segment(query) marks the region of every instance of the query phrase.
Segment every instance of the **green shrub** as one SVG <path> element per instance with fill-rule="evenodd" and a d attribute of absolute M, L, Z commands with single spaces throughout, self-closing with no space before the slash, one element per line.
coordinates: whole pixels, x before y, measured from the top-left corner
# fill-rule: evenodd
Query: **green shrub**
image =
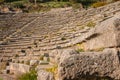
<path fill-rule="evenodd" d="M 37 76 L 36 71 L 32 70 L 34 71 L 27 72 L 29 73 L 22 74 L 22 75 L 18 77 L 18 80 L 37 80 Z"/>
<path fill-rule="evenodd" d="M 57 70 L 58 69 L 58 65 L 56 63 L 53 67 L 49 68 L 48 68 L 45 70 L 54 74 Z"/>
<path fill-rule="evenodd" d="M 91 5 L 91 6 L 95 8 L 103 6 L 107 4 L 106 2 L 97 2 Z"/>
<path fill-rule="evenodd" d="M 48 6 L 51 8 L 61 8 L 71 6 L 71 3 L 69 2 L 49 2 L 45 3 L 47 7 Z"/>
<path fill-rule="evenodd" d="M 72 4 L 73 9 L 81 9 L 82 7 L 80 3 L 74 3 L 76 4 Z"/>
<path fill-rule="evenodd" d="M 6 0 L 4 1 L 7 2 L 14 2 L 15 1 L 15 2 L 20 0 Z"/>
<path fill-rule="evenodd" d="M 84 49 L 78 49 L 75 51 L 80 52 L 85 52 Z"/>
<path fill-rule="evenodd" d="M 77 3 L 77 0 L 69 0 L 72 4 Z"/>
<path fill-rule="evenodd" d="M 61 8 L 71 6 L 71 3 L 69 2 L 57 2 L 52 1 L 48 2 L 42 3 L 37 3 L 37 5 L 33 5 L 33 4 L 29 6 L 29 10 L 26 11 L 30 12 L 40 12 L 49 11 L 53 8 Z M 44 36 L 47 38 L 49 36 Z"/>
<path fill-rule="evenodd" d="M 85 52 L 84 43 L 78 43 L 77 45 L 76 43 L 77 49 L 76 51 L 79 52 Z"/>
<path fill-rule="evenodd" d="M 0 0 L 0 3 L 3 3 L 4 1 L 5 0 Z"/>
<path fill-rule="evenodd" d="M 13 2 L 11 3 L 13 7 L 20 8 L 25 8 L 24 4 L 26 3 L 23 1 L 15 1 L 17 2 Z"/>
<path fill-rule="evenodd" d="M 3 80 L 1 77 L 0 80 Z"/>
<path fill-rule="evenodd" d="M 120 0 L 113 0 L 115 2 Z"/>
<path fill-rule="evenodd" d="M 87 23 L 87 26 L 90 27 L 95 27 L 96 23 L 95 23 L 92 21 L 91 21 Z"/>

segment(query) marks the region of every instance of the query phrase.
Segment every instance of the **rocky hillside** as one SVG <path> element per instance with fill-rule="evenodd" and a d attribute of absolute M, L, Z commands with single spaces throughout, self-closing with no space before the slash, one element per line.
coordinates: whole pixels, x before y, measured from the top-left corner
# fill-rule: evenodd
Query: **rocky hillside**
<path fill-rule="evenodd" d="M 75 10 L 71 8 L 67 8 L 55 9 L 48 12 L 38 13 L 25 13 L 0 15 L 0 70 L 1 76 L 7 77 L 9 76 L 14 80 L 15 76 L 13 75 L 16 75 L 28 72 L 32 69 L 33 69 L 37 70 L 38 80 L 91 80 L 97 80 L 108 79 L 106 80 L 120 79 L 119 70 L 119 65 L 120 67 L 119 60 L 119 54 L 120 40 L 119 42 L 120 34 L 120 1 L 101 7 L 97 8 L 93 8 L 86 10 L 78 11 L 80 10 Z"/>

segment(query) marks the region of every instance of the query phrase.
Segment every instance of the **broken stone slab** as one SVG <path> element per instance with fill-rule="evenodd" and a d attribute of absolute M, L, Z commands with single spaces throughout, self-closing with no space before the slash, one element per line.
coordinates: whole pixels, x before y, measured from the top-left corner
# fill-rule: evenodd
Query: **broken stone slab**
<path fill-rule="evenodd" d="M 40 70 L 36 73 L 38 74 L 37 80 L 55 80 L 53 74 L 44 70 Z"/>
<path fill-rule="evenodd" d="M 66 58 L 73 54 L 77 54 L 77 52 L 76 52 L 72 49 L 61 49 L 63 50 L 55 49 L 57 50 L 52 50 L 49 55 L 50 60 L 51 61 L 49 62 L 58 63 L 62 61 Z"/>
<path fill-rule="evenodd" d="M 21 57 L 26 56 L 26 53 L 20 53 L 19 56 Z"/>
<path fill-rule="evenodd" d="M 120 15 L 115 15 L 115 16 L 106 20 L 105 20 L 97 25 L 95 26 L 97 27 L 93 28 L 95 29 L 88 33 L 92 33 L 91 36 L 87 37 L 86 42 L 85 41 L 84 46 L 85 50 L 92 50 L 102 48 L 118 47 L 120 46 L 120 39 L 119 41 L 120 37 Z"/>
<path fill-rule="evenodd" d="M 28 65 L 16 63 L 10 63 L 9 68 L 11 69 L 9 69 L 11 74 L 12 73 L 13 73 L 17 75 L 17 74 L 22 73 L 26 73 L 30 71 L 31 67 Z"/>
<path fill-rule="evenodd" d="M 51 68 L 53 68 L 54 65 L 52 64 L 49 64 L 45 65 L 37 65 L 37 67 L 35 69 L 36 71 L 43 70 Z"/>
<path fill-rule="evenodd" d="M 38 65 L 39 63 L 39 61 L 37 60 L 30 60 L 30 66 Z"/>
<path fill-rule="evenodd" d="M 79 80 L 83 78 L 88 78 L 90 80 L 89 78 L 90 78 L 91 77 L 105 77 L 109 78 L 108 77 L 112 79 L 120 79 L 120 73 L 119 75 L 120 71 L 120 51 L 119 51 L 116 49 L 106 49 L 102 52 L 80 52 L 79 54 L 67 55 L 70 57 L 65 58 L 62 60 L 61 61 L 58 68 L 58 72 L 60 80 Z M 92 78 L 91 80 L 94 80 Z"/>
<path fill-rule="evenodd" d="M 47 61 L 39 61 L 39 65 L 46 65 L 50 63 Z"/>

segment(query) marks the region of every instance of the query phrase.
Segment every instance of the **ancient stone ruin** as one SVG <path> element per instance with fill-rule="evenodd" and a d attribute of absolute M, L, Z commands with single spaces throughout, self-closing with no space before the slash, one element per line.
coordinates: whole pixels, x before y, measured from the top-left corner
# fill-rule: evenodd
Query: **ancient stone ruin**
<path fill-rule="evenodd" d="M 36 70 L 37 72 L 37 79 L 40 80 L 103 80 L 111 80 L 120 79 L 120 47 L 120 40 L 119 42 L 120 36 L 120 1 L 113 3 L 97 8 L 91 8 L 87 10 L 74 10 L 70 7 L 71 8 L 66 8 L 55 10 L 57 9 L 46 12 L 36 13 L 23 13 L 13 14 L 15 13 L 7 14 L 3 15 L 2 13 L 0 16 L 0 77 L 1 77 L 6 80 L 7 79 L 15 80 L 16 79 L 16 75 L 27 73 L 32 70 Z"/>
<path fill-rule="evenodd" d="M 120 26 L 120 15 L 116 15 L 116 16 L 106 20 L 98 24 L 92 31 L 92 32 L 89 33 L 93 33 L 88 39 L 85 44 L 85 48 L 88 49 L 106 48 L 119 47 L 120 45 L 120 40 L 119 42 L 120 34 L 120 30 L 119 32 Z"/>

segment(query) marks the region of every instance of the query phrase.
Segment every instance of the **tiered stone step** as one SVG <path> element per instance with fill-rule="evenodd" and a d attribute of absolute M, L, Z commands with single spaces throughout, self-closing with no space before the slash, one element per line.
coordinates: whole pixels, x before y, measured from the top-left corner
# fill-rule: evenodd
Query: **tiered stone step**
<path fill-rule="evenodd" d="M 25 26 L 25 24 L 30 22 L 31 20 L 35 19 L 35 17 L 29 16 L 26 14 L 15 14 L 17 15 L 13 15 L 9 16 L 11 15 L 8 15 L 4 16 L 6 15 L 2 16 L 1 16 L 0 20 L 1 18 L 2 19 L 2 23 L 0 24 L 2 31 L 2 33 L 0 32 L 1 35 L 5 37 L 2 38 L 4 38 L 16 31 L 16 30 L 21 28 L 21 26 L 22 28 L 24 24 Z M 10 27 L 5 27 L 8 26 Z M 0 21 L 1 23 L 1 20 Z"/>
<path fill-rule="evenodd" d="M 99 22 L 100 20 L 104 20 L 104 19 L 109 17 L 118 12 L 119 12 L 120 8 L 120 2 L 116 3 L 118 4 L 114 3 L 109 5 L 104 7 L 105 6 L 96 9 L 96 8 L 80 11 L 76 12 L 72 10 L 65 11 L 57 13 L 53 13 L 49 12 L 48 13 L 34 14 L 36 15 L 30 14 L 26 15 L 21 14 L 21 16 L 16 15 L 12 16 L 13 18 L 13 20 L 9 22 L 12 24 L 12 21 L 18 21 L 18 23 L 16 23 L 13 25 L 15 29 L 16 30 L 12 30 L 13 27 L 11 28 L 9 34 L 6 34 L 7 30 L 2 33 L 1 35 L 3 34 L 8 36 L 10 34 L 13 33 L 7 40 L 8 40 L 8 44 L 4 45 L 0 45 L 1 48 L 0 53 L 4 53 L 8 55 L 8 57 L 11 53 L 15 53 L 22 54 L 21 50 L 25 50 L 27 54 L 28 53 L 36 55 L 47 53 L 48 53 L 52 50 L 57 49 L 62 49 L 70 47 L 85 40 L 86 38 L 86 36 L 84 36 L 89 29 L 81 30 L 81 26 L 86 26 L 86 22 L 87 23 L 91 21 Z M 5 25 L 5 21 L 7 18 L 7 16 L 3 22 L 1 23 Z M 94 17 L 99 15 L 98 14 L 100 15 L 100 18 L 96 17 L 98 18 Z M 5 37 L 4 38 L 7 36 L 0 36 L 1 38 Z M 11 19 L 9 16 L 8 21 Z M 22 24 L 22 26 L 20 25 L 19 27 L 18 24 Z M 19 20 L 16 20 L 16 16 L 17 18 Z M 63 39 L 62 41 L 62 38 L 65 38 L 65 40 Z M 19 28 L 16 28 L 17 25 Z M 24 27 L 23 29 L 23 25 L 24 23 Z M 13 32 L 17 31 L 16 32 L 16 33 Z M 23 57 L 22 55 L 21 59 Z M 107 17 L 106 16 L 107 14 Z M 35 21 L 32 21 L 33 20 Z M 77 24 L 78 23 L 80 24 Z"/>

